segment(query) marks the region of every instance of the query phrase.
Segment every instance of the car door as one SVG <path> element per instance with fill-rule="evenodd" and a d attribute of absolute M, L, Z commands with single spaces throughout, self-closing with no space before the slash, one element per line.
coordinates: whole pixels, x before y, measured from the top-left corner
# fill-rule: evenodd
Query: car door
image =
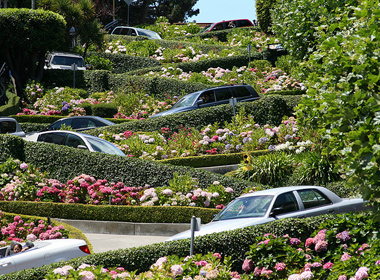
<path fill-rule="evenodd" d="M 335 207 L 331 200 L 323 193 L 316 189 L 304 189 L 302 190 L 297 190 L 297 194 L 298 194 L 302 202 L 303 206 L 303 217 L 308 217 L 326 214 L 331 214 L 335 213 Z"/>
<path fill-rule="evenodd" d="M 67 134 L 68 133 L 60 132 L 54 132 L 50 133 L 45 133 L 38 136 L 37 141 L 38 142 L 43 142 L 56 144 L 60 145 L 64 145 Z"/>
<path fill-rule="evenodd" d="M 0 274 L 6 274 L 11 273 L 17 271 L 17 267 L 13 257 L 12 256 L 8 256 L 0 259 Z"/>
<path fill-rule="evenodd" d="M 214 105 L 228 104 L 229 103 L 229 99 L 233 97 L 232 91 L 230 86 L 225 88 L 215 89 L 215 95 L 216 101 Z"/>
<path fill-rule="evenodd" d="M 270 216 L 274 217 L 275 219 L 292 218 L 297 218 L 301 216 L 302 216 L 302 212 L 300 210 L 301 208 L 295 194 L 291 191 L 279 195 L 277 196 L 270 212 Z"/>

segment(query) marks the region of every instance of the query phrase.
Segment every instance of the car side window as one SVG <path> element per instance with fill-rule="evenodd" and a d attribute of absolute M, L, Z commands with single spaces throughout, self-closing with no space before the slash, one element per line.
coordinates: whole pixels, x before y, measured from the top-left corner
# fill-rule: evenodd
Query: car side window
<path fill-rule="evenodd" d="M 304 205 L 304 208 L 307 209 L 332 204 L 331 200 L 327 198 L 327 196 L 322 193 L 318 190 L 314 189 L 308 189 L 304 190 L 299 190 L 298 193 L 299 194 Z"/>
<path fill-rule="evenodd" d="M 71 121 L 73 120 L 69 119 L 65 119 L 65 120 L 58 121 L 57 123 L 52 124 L 49 128 L 49 130 L 60 130 L 62 126 L 63 125 L 67 126 L 71 126 Z"/>
<path fill-rule="evenodd" d="M 76 118 L 78 119 L 73 119 L 72 121 L 72 125 L 71 125 L 73 129 L 77 129 L 90 127 L 89 126 L 89 120 L 85 118 Z"/>
<path fill-rule="evenodd" d="M 12 133 L 16 132 L 16 122 L 10 121 L 4 121 L 0 123 L 0 133 Z"/>
<path fill-rule="evenodd" d="M 208 103 L 215 102 L 215 95 L 213 90 L 209 90 L 204 92 L 200 95 L 199 100 L 203 100 L 203 103 Z"/>
<path fill-rule="evenodd" d="M 235 91 L 234 96 L 235 94 L 237 95 L 233 97 L 246 97 L 251 95 L 251 94 L 247 88 L 245 87 L 235 87 L 234 89 Z"/>
<path fill-rule="evenodd" d="M 40 142 L 54 143 L 55 144 L 64 145 L 66 136 L 65 133 L 45 133 L 47 134 L 43 134 L 39 135 L 37 141 Z"/>
<path fill-rule="evenodd" d="M 273 210 L 277 208 L 279 209 L 276 212 L 277 215 L 296 211 L 299 210 L 298 204 L 293 192 L 288 192 L 278 196 L 273 206 L 272 210 Z"/>
<path fill-rule="evenodd" d="M 219 89 L 215 90 L 216 99 L 217 101 L 226 100 L 230 99 L 232 97 L 232 93 L 230 89 L 231 88 L 221 88 L 223 89 Z"/>
<path fill-rule="evenodd" d="M 120 32 L 118 32 L 118 34 L 123 35 L 129 35 L 130 29 L 128 28 L 120 28 Z"/>
<path fill-rule="evenodd" d="M 71 134 L 68 134 L 66 138 L 65 145 L 71 147 L 77 148 L 80 145 L 85 145 L 85 143 L 79 136 Z"/>

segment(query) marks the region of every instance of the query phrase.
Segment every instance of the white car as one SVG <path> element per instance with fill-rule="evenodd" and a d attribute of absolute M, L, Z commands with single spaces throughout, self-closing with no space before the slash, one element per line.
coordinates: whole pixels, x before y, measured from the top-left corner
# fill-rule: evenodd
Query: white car
<path fill-rule="evenodd" d="M 53 131 L 48 131 L 30 134 L 25 137 L 25 140 L 35 142 L 43 142 L 50 143 L 72 147 L 80 149 L 86 149 L 92 152 L 99 152 L 122 156 L 126 156 L 121 150 L 111 143 L 103 139 L 90 135 L 72 131 L 58 130 Z"/>
<path fill-rule="evenodd" d="M 23 137 L 25 136 L 25 132 L 22 129 L 20 125 L 17 121 L 16 119 L 9 117 L 0 117 L 0 134 L 10 134 L 18 136 Z"/>
<path fill-rule="evenodd" d="M 145 36 L 149 38 L 150 39 L 162 39 L 159 34 L 151 30 L 144 29 L 140 28 L 125 26 L 116 26 L 111 33 L 113 35 L 120 35 L 139 36 Z"/>
<path fill-rule="evenodd" d="M 361 211 L 366 209 L 364 201 L 360 198 L 350 199 L 343 199 L 324 187 L 312 186 L 292 186 L 265 190 L 247 194 L 237 198 L 227 205 L 211 222 L 200 227 L 200 231 L 195 231 L 195 236 L 200 236 L 213 233 L 237 229 L 255 225 L 268 223 L 278 219 L 291 218 L 302 218 L 327 214 L 337 214 L 357 211 Z M 191 237 L 191 231 L 189 230 L 173 236 L 166 241 L 183 239 Z"/>
<path fill-rule="evenodd" d="M 80 239 L 56 239 L 52 240 L 35 241 L 31 244 L 34 246 L 22 252 L 16 253 L 13 252 L 13 248 L 16 243 L 12 242 L 10 246 L 0 248 L 0 274 L 6 274 L 26 269 L 38 267 L 49 264 L 62 261 L 66 261 L 74 258 L 86 256 L 90 254 L 90 251 L 85 241 Z M 23 247 L 26 244 L 20 243 Z"/>
<path fill-rule="evenodd" d="M 75 70 L 86 70 L 86 67 L 85 62 L 83 57 L 79 55 L 74 53 L 60 52 L 53 52 L 49 54 L 48 54 L 47 58 L 45 62 L 45 69 L 53 69 L 70 70 L 74 70 L 74 63 L 75 65 Z"/>

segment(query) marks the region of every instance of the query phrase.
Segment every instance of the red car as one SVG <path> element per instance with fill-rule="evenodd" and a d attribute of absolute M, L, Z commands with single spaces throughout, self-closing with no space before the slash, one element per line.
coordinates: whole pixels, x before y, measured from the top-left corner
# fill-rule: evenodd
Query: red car
<path fill-rule="evenodd" d="M 254 26 L 252 22 L 250 20 L 246 19 L 238 19 L 236 20 L 231 20 L 223 21 L 211 24 L 210 26 L 204 28 L 201 32 L 201 33 L 213 31 L 218 31 L 231 28 L 245 27 L 249 27 Z"/>

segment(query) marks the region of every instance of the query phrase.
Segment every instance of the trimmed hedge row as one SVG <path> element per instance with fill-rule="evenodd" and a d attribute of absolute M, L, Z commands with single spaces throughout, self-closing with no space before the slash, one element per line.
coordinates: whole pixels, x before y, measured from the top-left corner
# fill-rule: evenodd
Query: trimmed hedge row
<path fill-rule="evenodd" d="M 127 55 L 123 54 L 103 53 L 89 53 L 89 55 L 95 55 L 103 58 L 108 59 L 113 63 L 113 68 L 112 72 L 115 73 L 123 73 L 137 69 L 151 67 L 160 66 L 161 64 L 162 63 L 157 60 L 149 57 L 144 57 Z"/>
<path fill-rule="evenodd" d="M 241 272 L 241 267 L 246 256 L 245 254 L 255 242 L 256 238 L 267 233 L 272 233 L 279 237 L 288 233 L 291 237 L 304 239 L 310 236 L 314 231 L 318 229 L 320 224 L 326 221 L 336 219 L 334 215 L 323 215 L 323 216 L 301 219 L 290 219 L 278 220 L 268 224 L 254 226 L 231 231 L 211 234 L 204 236 L 196 237 L 194 244 L 194 254 L 206 254 L 210 252 L 217 252 L 224 256 L 230 256 L 233 261 L 231 269 Z M 123 249 L 99 253 L 61 263 L 52 264 L 37 268 L 0 276 L 0 280 L 32 280 L 43 279 L 44 275 L 56 268 L 64 265 L 70 265 L 77 267 L 83 263 L 94 265 L 101 265 L 104 267 L 124 267 L 129 271 L 136 271 L 140 272 L 147 271 L 152 264 L 159 258 L 164 256 L 175 255 L 179 257 L 185 257 L 189 255 L 190 241 L 189 239 L 162 243 L 128 249 Z"/>
<path fill-rule="evenodd" d="M 68 117 L 69 116 L 59 115 L 10 115 L 10 117 L 12 117 L 16 119 L 19 123 L 31 123 L 42 124 L 46 125 L 54 122 L 62 118 Z M 104 118 L 115 123 L 123 123 L 133 121 L 135 120 L 126 119 L 125 119 Z"/>
<path fill-rule="evenodd" d="M 210 68 L 216 68 L 218 67 L 232 70 L 233 66 L 239 67 L 243 66 L 247 66 L 249 62 L 249 58 L 248 53 L 244 55 L 239 55 L 210 59 L 196 61 L 190 62 L 186 62 L 176 63 L 174 67 L 182 69 L 185 72 L 199 72 L 206 71 Z M 144 68 L 138 69 L 131 71 L 125 74 L 132 75 L 140 75 L 148 73 L 151 71 L 158 71 L 164 66 L 158 66 L 160 67 Z M 265 59 L 265 53 L 257 53 L 251 55 L 251 60 L 261 60 Z"/>
<path fill-rule="evenodd" d="M 174 165 L 179 166 L 190 166 L 195 168 L 204 167 L 235 164 L 240 164 L 243 160 L 243 155 L 247 153 L 233 153 L 231 154 L 220 154 L 200 156 L 194 156 L 175 158 L 160 160 L 160 162 Z M 269 152 L 269 150 L 262 150 L 258 151 L 246 152 L 252 156 L 259 156 L 265 154 Z"/>
<path fill-rule="evenodd" d="M 186 167 L 176 166 L 134 158 L 118 156 L 100 153 L 92 153 L 88 151 L 47 143 L 39 143 L 24 141 L 22 138 L 10 135 L 0 135 L 0 163 L 6 160 L 10 157 L 29 163 L 41 168 L 41 171 L 47 171 L 51 177 L 64 182 L 81 174 L 86 174 L 94 177 L 98 179 L 105 179 L 112 182 L 124 182 L 124 184 L 131 186 L 143 186 L 148 183 L 151 187 L 168 186 L 175 172 L 182 174 L 190 174 L 190 176 L 198 179 L 200 188 L 206 188 L 215 181 L 219 181 L 224 187 L 230 187 L 235 190 L 236 197 L 248 186 L 252 186 L 253 183 L 238 179 L 225 177 L 225 176 L 197 169 Z"/>
<path fill-rule="evenodd" d="M 212 86 L 200 83 L 197 83 L 172 79 L 168 78 L 157 77 L 137 76 L 131 76 L 127 74 L 116 74 L 109 76 L 109 86 L 111 90 L 116 91 L 127 87 L 132 88 L 137 91 L 141 91 L 149 94 L 158 98 L 165 98 L 166 95 L 171 96 L 179 96 L 190 93 L 195 92 Z"/>
<path fill-rule="evenodd" d="M 197 129 L 203 129 L 207 124 L 230 122 L 233 120 L 233 108 L 229 104 L 211 107 L 185 112 L 159 117 L 136 121 L 128 123 L 114 125 L 106 128 L 96 128 L 86 133 L 97 136 L 105 131 L 109 132 L 113 134 L 122 133 L 127 130 L 134 131 L 154 131 L 161 130 L 162 127 L 169 127 L 172 131 L 176 131 L 182 126 L 189 127 L 193 127 Z M 293 112 L 294 104 L 299 102 L 300 96 L 266 96 L 259 100 L 251 102 L 241 102 L 237 104 L 236 109 L 237 113 L 243 107 L 247 115 L 253 115 L 256 123 L 263 125 L 267 124 L 274 125 L 280 124 L 284 116 L 292 116 Z"/>
<path fill-rule="evenodd" d="M 169 207 L 153 206 L 129 206 L 99 205 L 72 204 L 62 203 L 38 202 L 12 201 L 0 201 L 0 209 L 3 211 L 28 215 L 37 215 L 47 217 L 66 219 L 88 220 L 107 221 L 116 221 L 142 223 L 189 223 L 192 216 L 200 217 L 203 223 L 208 223 L 213 219 L 214 215 L 220 212 L 220 210 L 208 208 L 173 206 Z"/>

